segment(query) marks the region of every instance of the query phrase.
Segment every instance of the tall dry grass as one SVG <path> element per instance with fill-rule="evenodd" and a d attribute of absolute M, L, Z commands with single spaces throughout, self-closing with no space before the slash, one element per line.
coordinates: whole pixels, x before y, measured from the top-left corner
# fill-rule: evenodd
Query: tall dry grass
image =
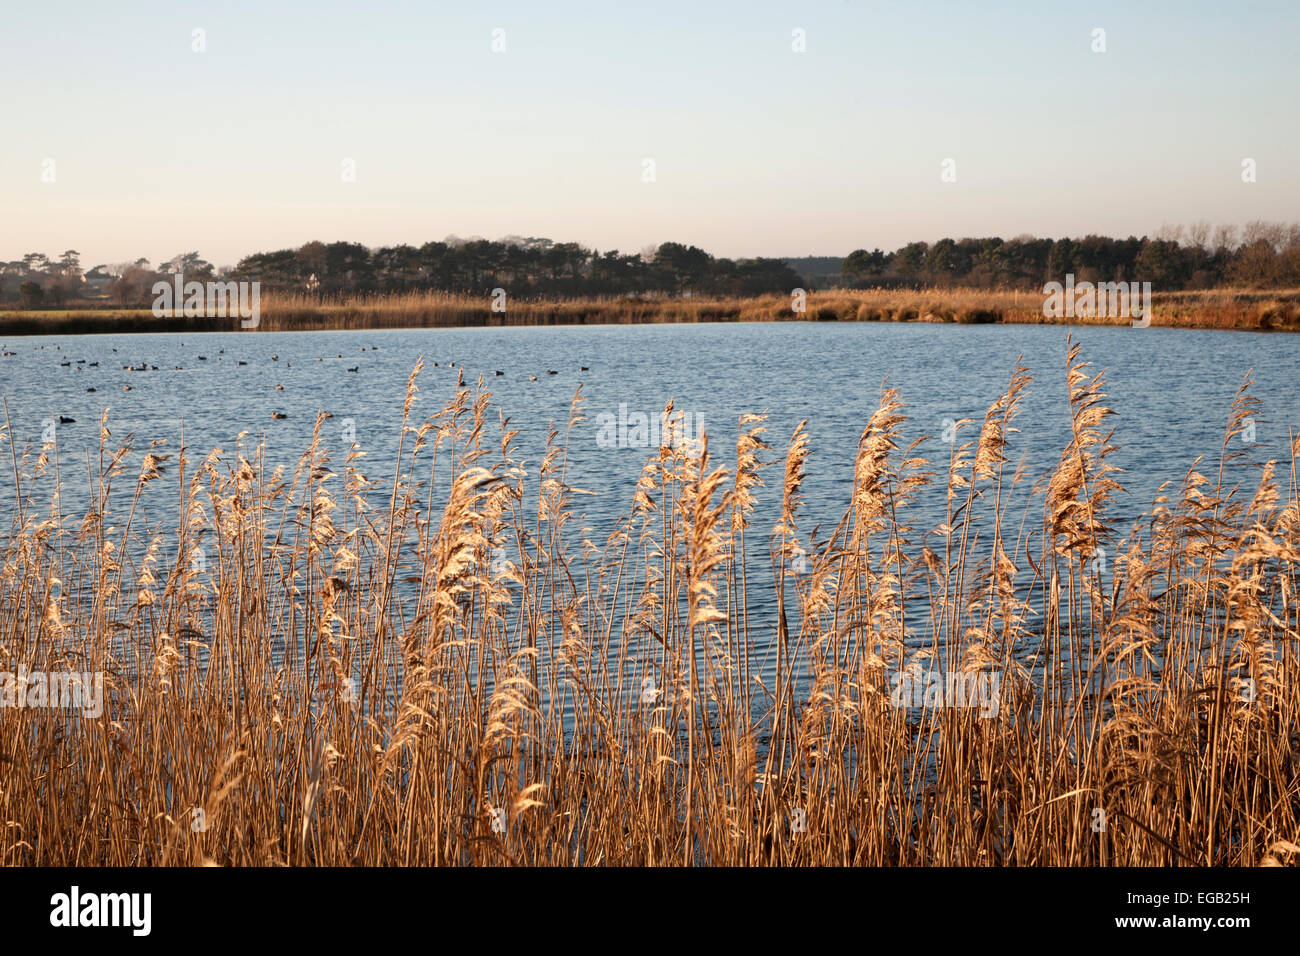
<path fill-rule="evenodd" d="M 1044 296 L 1036 291 L 965 288 L 832 290 L 806 294 L 801 313 L 794 311 L 794 295 L 639 299 L 620 296 L 568 299 L 508 299 L 505 313 L 491 313 L 486 297 L 437 293 L 360 296 L 326 299 L 300 294 L 268 293 L 263 302 L 264 323 L 267 330 L 509 325 L 685 323 L 731 321 L 871 321 L 902 322 L 1129 325 L 1131 318 L 1098 316 L 1051 319 L 1043 317 Z M 1300 330 L 1300 291 L 1209 290 L 1200 292 L 1154 293 L 1152 326 L 1263 330 Z"/>
<path fill-rule="evenodd" d="M 11 452 L 15 521 L 0 563 L 0 670 L 71 668 L 108 674 L 107 709 L 98 721 L 41 709 L 0 708 L 0 861 L 9 865 L 531 865 L 1245 865 L 1293 862 L 1300 846 L 1297 756 L 1300 502 L 1295 456 L 1247 475 L 1231 449 L 1254 406 L 1246 384 L 1228 414 L 1222 454 L 1169 484 L 1149 515 L 1131 529 L 1113 529 L 1107 509 L 1117 485 L 1103 384 L 1072 346 L 1065 370 L 1072 438 L 1023 515 L 1007 515 L 1013 489 L 1031 479 L 1017 462 L 1016 417 L 1030 375 L 1018 367 L 981 422 L 965 422 L 933 463 L 899 437 L 906 407 L 891 389 L 863 429 L 842 519 L 823 541 L 809 542 L 801 489 L 817 458 L 803 425 L 774 452 L 760 414 L 739 421 L 732 468 L 717 465 L 714 443 L 667 445 L 646 461 L 624 522 L 604 541 L 578 526 L 566 452 L 582 397 L 536 467 L 517 460 L 514 428 L 493 414 L 480 382 L 428 418 L 417 417 L 412 373 L 393 474 L 368 477 L 358 448 L 328 448 L 320 427 L 292 473 L 268 472 L 260 449 L 148 451 L 141 461 L 102 430 L 90 510 L 68 517 L 48 492 L 63 466 L 57 445 Z M 996 715 L 965 707 L 894 707 L 893 674 L 922 662 L 946 671 L 1002 677 Z M 776 665 L 760 666 L 761 623 L 751 611 L 760 588 L 777 601 Z M 176 512 L 165 528 L 142 527 L 134 504 L 166 483 Z M 913 501 L 941 493 L 948 505 L 938 528 L 912 525 Z M 759 496 L 780 496 L 779 522 L 755 525 Z M 772 568 L 748 566 L 745 540 L 766 542 Z M 1096 571 L 1098 548 L 1117 554 L 1113 579 Z M 110 504 L 119 484 L 133 489 L 129 510 Z M 187 559 L 202 546 L 206 573 Z"/>
<path fill-rule="evenodd" d="M 963 288 L 834 290 L 807 293 L 801 313 L 794 310 L 794 295 L 745 297 L 637 298 L 621 296 L 557 299 L 508 298 L 505 312 L 492 312 L 490 297 L 437 292 L 330 297 L 269 291 L 261 298 L 259 331 L 309 331 L 350 329 L 777 321 L 903 322 L 1112 325 L 1129 325 L 1129 317 L 1084 316 L 1046 319 L 1043 314 L 1044 295 L 1036 291 Z M 1300 291 L 1229 289 L 1152 294 L 1152 326 L 1220 329 L 1300 331 Z M 240 327 L 238 318 L 156 318 L 149 309 L 85 308 L 33 311 L 0 310 L 0 335 L 117 333 L 183 331 L 235 331 Z"/>

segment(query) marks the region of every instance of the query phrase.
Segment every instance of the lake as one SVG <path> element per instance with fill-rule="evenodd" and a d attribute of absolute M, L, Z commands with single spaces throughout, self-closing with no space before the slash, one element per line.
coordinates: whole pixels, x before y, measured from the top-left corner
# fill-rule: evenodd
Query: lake
<path fill-rule="evenodd" d="M 227 333 L 31 337 L 5 341 L 0 366 L 0 395 L 7 401 L 15 442 L 38 445 L 50 417 L 74 418 L 57 432 L 65 468 L 97 445 L 97 420 L 106 408 L 115 440 L 132 431 L 142 449 L 150 439 L 178 439 L 183 421 L 191 449 L 232 448 L 240 430 L 265 439 L 270 461 L 292 464 L 309 442 L 318 408 L 334 413 L 324 433 L 343 449 L 344 420 L 350 419 L 374 477 L 391 471 L 408 375 L 421 354 L 426 360 L 417 412 L 431 413 L 453 394 L 459 372 L 471 383 L 482 374 L 495 406 L 521 431 L 521 448 L 539 448 L 549 422 L 565 423 L 575 389 L 582 384 L 588 421 L 579 426 L 570 445 L 571 475 L 578 486 L 597 493 L 587 509 L 596 521 L 625 511 L 647 449 L 600 447 L 597 415 L 641 412 L 656 420 L 669 398 L 704 424 L 715 459 L 733 458 L 737 417 L 766 409 L 773 452 L 781 451 L 796 423 L 806 418 L 813 445 L 806 499 L 810 514 L 836 518 L 845 502 L 857 440 L 885 385 L 897 386 L 908 409 L 907 436 L 934 435 L 927 457 L 936 460 L 945 419 L 980 418 L 1005 385 L 1018 356 L 1036 379 L 1026 397 L 1012 456 L 1027 450 L 1035 472 L 1053 465 L 1068 436 L 1064 362 L 1068 329 L 1056 326 L 758 323 L 289 333 Z M 1124 480 L 1132 512 L 1145 508 L 1160 481 L 1180 478 L 1196 455 L 1218 455 L 1231 400 L 1244 375 L 1252 370 L 1263 409 L 1251 458 L 1285 457 L 1289 430 L 1300 421 L 1300 336 L 1213 331 L 1087 327 L 1071 330 L 1096 371 L 1105 371 Z M 77 475 L 65 473 L 69 495 L 75 493 Z"/>
<path fill-rule="evenodd" d="M 569 482 L 591 493 L 574 499 L 598 544 L 629 509 L 638 475 L 651 449 L 602 439 L 601 426 L 640 414 L 655 422 L 670 397 L 709 437 L 714 461 L 733 465 L 738 416 L 749 411 L 768 413 L 769 459 L 779 459 L 795 426 L 806 418 L 812 445 L 800 528 L 805 535 L 819 524 L 823 541 L 849 501 L 857 442 L 886 385 L 897 387 L 906 406 L 905 437 L 935 436 L 921 450 L 941 475 L 947 463 L 945 424 L 965 417 L 976 421 L 960 440 L 975 440 L 984 411 L 1004 390 L 1018 357 L 1033 375 L 1009 454 L 1013 464 L 1024 454 L 1033 477 L 1053 468 L 1070 437 L 1064 367 L 1068 334 L 1072 332 L 1094 370 L 1105 372 L 1123 486 L 1110 515 L 1121 537 L 1152 501 L 1162 481 L 1179 482 L 1198 455 L 1212 459 L 1202 470 L 1216 469 L 1231 401 L 1244 376 L 1252 371 L 1263 407 L 1247 452 L 1252 463 L 1286 457 L 1291 431 L 1300 421 L 1300 336 L 1190 330 L 1000 325 L 763 323 L 282 333 L 143 334 L 20 338 L 3 343 L 0 384 L 17 446 L 38 449 L 51 417 L 75 419 L 57 426 L 63 514 L 78 515 L 85 504 L 87 457 L 95 468 L 99 417 L 107 409 L 112 445 L 133 433 L 136 450 L 125 473 L 133 477 L 151 440 L 167 440 L 160 453 L 175 452 L 183 424 L 192 462 L 217 445 L 233 456 L 239 431 L 266 443 L 268 465 L 291 470 L 311 440 L 317 409 L 331 412 L 322 432 L 337 467 L 353 437 L 366 452 L 364 471 L 375 480 L 392 475 L 407 378 L 420 355 L 426 360 L 414 419 L 434 413 L 453 395 L 460 374 L 470 383 L 482 376 L 495 406 L 521 433 L 517 445 L 530 470 L 528 493 L 536 496 L 536 473 L 549 423 L 564 427 L 575 390 L 582 384 L 587 419 L 575 428 L 569 444 Z M 779 511 L 780 465 L 767 470 L 749 543 L 754 580 L 769 580 L 767 537 Z M 140 501 L 136 522 L 168 528 L 176 509 L 175 463 Z M 941 480 L 918 499 L 911 521 L 922 534 L 943 520 L 945 504 Z M 0 527 L 11 527 L 13 475 L 6 460 L 0 483 Z M 114 490 L 120 520 L 129 506 L 135 482 L 123 479 Z M 759 617 L 772 611 L 770 588 L 751 590 Z M 34 499 L 48 507 L 52 481 L 35 487 Z M 1009 520 L 1020 522 L 1024 501 L 1009 507 Z"/>

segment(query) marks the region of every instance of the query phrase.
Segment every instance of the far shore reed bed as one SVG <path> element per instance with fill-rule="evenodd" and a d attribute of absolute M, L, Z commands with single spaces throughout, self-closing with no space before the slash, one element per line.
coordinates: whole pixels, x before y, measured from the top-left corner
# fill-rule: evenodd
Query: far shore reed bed
<path fill-rule="evenodd" d="M 1044 296 L 1038 292 L 957 288 L 837 290 L 807 293 L 804 312 L 793 311 L 793 295 L 772 295 L 748 298 L 669 297 L 637 298 L 618 296 L 564 299 L 507 298 L 505 312 L 492 312 L 490 297 L 436 292 L 367 295 L 338 298 L 269 291 L 261 297 L 259 331 L 508 326 L 779 321 L 898 322 L 1128 325 L 1130 317 L 1092 317 L 1046 318 L 1043 314 Z M 1300 332 L 1300 290 L 1211 290 L 1154 293 L 1152 326 Z M 32 311 L 0 310 L 0 335 L 85 334 L 100 332 L 234 331 L 240 328 L 237 317 L 159 318 L 147 308 L 115 308 L 89 304 L 78 308 Z"/>
<path fill-rule="evenodd" d="M 1246 381 L 1225 416 L 1223 448 L 1169 484 L 1136 526 L 1112 528 L 1107 506 L 1117 488 L 1103 382 L 1073 346 L 1043 387 L 1060 388 L 1073 433 L 1050 475 L 1028 475 L 1019 465 L 1015 421 L 1030 375 L 1016 367 L 980 422 L 963 421 L 955 441 L 900 446 L 905 397 L 890 388 L 863 429 L 855 461 L 820 461 L 803 428 L 775 437 L 754 414 L 696 447 L 670 444 L 649 458 L 619 530 L 592 541 L 573 517 L 582 477 L 567 470 L 567 433 L 583 414 L 580 392 L 542 462 L 521 462 L 480 381 L 427 419 L 418 414 L 414 372 L 408 386 L 398 464 L 389 474 L 365 473 L 358 449 L 327 446 L 321 423 L 293 473 L 267 472 L 259 448 L 127 450 L 102 429 L 91 509 L 64 516 L 56 495 L 59 447 L 19 448 L 3 423 L 15 524 L 0 550 L 0 671 L 71 669 L 108 675 L 102 718 L 29 707 L 0 707 L 0 863 L 7 865 L 1258 865 L 1294 864 L 1300 851 L 1297 456 L 1251 468 L 1235 443 L 1257 405 Z M 996 713 L 964 706 L 895 706 L 891 676 L 919 661 L 950 674 L 1001 675 Z M 811 468 L 853 469 L 841 522 L 810 547 L 800 489 Z M 761 588 L 780 605 L 774 668 L 759 672 L 749 608 Z M 175 520 L 153 528 L 109 502 L 111 485 L 174 500 Z M 942 494 L 948 517 L 937 529 L 912 525 L 910 502 Z M 758 495 L 782 503 L 774 528 L 752 521 Z M 1037 488 L 1024 515 L 1005 515 L 1013 485 Z M 772 563 L 747 564 L 746 538 L 770 547 Z M 1100 547 L 1115 557 L 1107 575 L 1092 560 Z M 490 557 L 506 541 L 515 559 L 501 566 Z M 200 570 L 189 557 L 201 541 L 207 558 Z"/>

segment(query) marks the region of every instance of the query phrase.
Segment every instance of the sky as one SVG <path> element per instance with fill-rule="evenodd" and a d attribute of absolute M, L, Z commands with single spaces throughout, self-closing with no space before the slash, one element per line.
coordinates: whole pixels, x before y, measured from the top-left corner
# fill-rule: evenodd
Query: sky
<path fill-rule="evenodd" d="M 829 2 L 429 2 L 69 2 L 5 6 L 0 25 L 0 261 L 77 249 L 84 267 L 145 257 L 156 264 L 191 249 L 224 266 L 250 253 L 338 239 L 378 246 L 460 237 L 538 236 L 631 253 L 667 240 L 689 243 L 728 257 L 829 255 L 951 236 L 1154 235 L 1164 224 L 1300 219 L 1300 3 L 1284 2 Z M 1246 159 L 1254 160 L 1255 182 L 1241 181 Z"/>

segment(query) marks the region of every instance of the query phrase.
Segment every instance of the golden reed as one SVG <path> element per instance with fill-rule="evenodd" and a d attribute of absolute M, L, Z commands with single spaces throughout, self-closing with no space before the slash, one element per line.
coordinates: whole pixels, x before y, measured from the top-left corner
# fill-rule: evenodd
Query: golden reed
<path fill-rule="evenodd" d="M 492 297 L 436 292 L 344 296 L 339 298 L 268 291 L 261 299 L 258 331 L 332 330 L 394 328 L 787 321 L 791 320 L 1033 324 L 1129 325 L 1129 317 L 1111 315 L 1046 317 L 1043 308 L 1048 296 L 1039 291 L 939 288 L 917 290 L 895 289 L 835 290 L 814 293 L 751 297 L 633 298 L 621 296 L 578 298 L 506 298 L 504 312 L 492 312 Z M 1152 326 L 1269 331 L 1300 331 L 1300 295 L 1299 291 L 1230 289 L 1152 294 Z M 240 324 L 228 317 L 157 317 L 147 308 L 104 308 L 98 306 L 58 310 L 25 311 L 0 308 L 0 335 L 120 333 L 178 331 L 236 331 Z"/>
<path fill-rule="evenodd" d="M 0 668 L 105 674 L 104 715 L 96 720 L 49 707 L 0 707 L 0 861 L 7 865 L 1291 865 L 1300 853 L 1297 454 L 1248 473 L 1232 449 L 1256 406 L 1245 382 L 1228 414 L 1221 457 L 1171 481 L 1144 520 L 1120 534 L 1106 517 L 1116 482 L 1102 377 L 1090 373 L 1073 345 L 1065 372 L 1072 437 L 1020 518 L 1004 514 L 1014 486 L 1032 479 L 1017 454 L 1014 423 L 1029 376 L 1018 367 L 981 422 L 962 421 L 937 465 L 899 437 L 905 408 L 891 388 L 862 432 L 843 518 L 825 539 L 809 547 L 800 490 L 815 458 L 803 424 L 771 461 L 761 414 L 739 420 L 732 468 L 717 466 L 713 443 L 667 443 L 646 462 L 627 516 L 606 540 L 592 541 L 576 519 L 566 453 L 583 397 L 535 467 L 515 458 L 515 429 L 492 413 L 480 381 L 425 420 L 413 415 L 419 364 L 408 384 L 397 463 L 387 479 L 366 476 L 358 448 L 326 448 L 320 425 L 293 473 L 267 472 L 260 447 L 192 456 L 155 446 L 140 459 L 102 430 L 90 509 L 73 519 L 58 510 L 58 445 L 23 452 L 10 444 L 15 525 L 0 562 Z M 928 706 L 898 706 L 898 675 L 921 664 L 954 675 L 996 675 L 997 707 L 950 706 L 942 684 Z M 161 527 L 144 527 L 137 508 L 147 487 L 172 483 L 176 516 Z M 947 495 L 946 519 L 936 528 L 912 526 L 910 503 L 925 493 Z M 751 608 L 760 588 L 777 609 L 774 655 Z M 754 526 L 754 505 L 767 486 L 781 503 L 775 528 Z M 772 551 L 772 567 L 747 568 L 745 540 L 757 536 Z M 132 507 L 114 510 L 111 488 L 126 483 Z M 1097 573 L 1101 548 L 1114 555 L 1113 575 Z"/>

